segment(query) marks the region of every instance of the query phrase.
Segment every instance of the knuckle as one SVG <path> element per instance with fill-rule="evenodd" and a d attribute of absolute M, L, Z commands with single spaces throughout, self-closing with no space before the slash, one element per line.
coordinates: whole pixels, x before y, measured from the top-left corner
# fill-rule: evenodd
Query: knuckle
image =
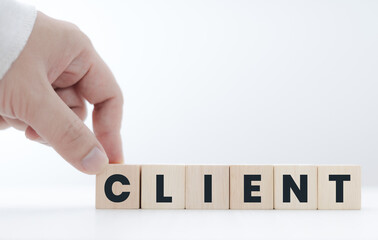
<path fill-rule="evenodd" d="M 74 118 L 76 119 L 70 122 L 65 126 L 63 128 L 61 136 L 57 140 L 63 143 L 63 146 L 67 146 L 67 148 L 71 148 L 79 145 L 82 139 L 85 134 L 82 121 L 80 119 L 76 118 Z"/>
<path fill-rule="evenodd" d="M 67 22 L 63 22 L 63 33 L 66 38 L 67 42 L 72 46 L 76 45 L 80 47 L 80 49 L 92 49 L 93 47 L 92 43 L 88 36 L 83 32 L 81 30 L 78 26 L 72 23 Z"/>
<path fill-rule="evenodd" d="M 118 100 L 119 104 L 121 108 L 124 106 L 124 98 L 121 90 L 119 89 L 117 92 L 116 97 Z"/>
<path fill-rule="evenodd" d="M 65 36 L 70 36 L 75 35 L 81 32 L 80 28 L 78 26 L 74 24 L 69 22 L 61 21 L 62 23 L 62 29 L 63 29 L 65 34 L 67 35 Z"/>

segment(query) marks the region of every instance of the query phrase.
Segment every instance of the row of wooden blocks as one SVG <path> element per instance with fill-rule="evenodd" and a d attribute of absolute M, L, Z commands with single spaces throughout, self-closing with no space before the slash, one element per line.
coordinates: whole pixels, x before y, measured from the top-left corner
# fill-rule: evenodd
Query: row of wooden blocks
<path fill-rule="evenodd" d="M 361 209 L 361 166 L 319 166 L 297 165 L 234 165 L 228 166 L 216 165 L 132 165 L 109 164 L 104 172 L 96 176 L 96 208 L 137 209 L 261 209 Z"/>

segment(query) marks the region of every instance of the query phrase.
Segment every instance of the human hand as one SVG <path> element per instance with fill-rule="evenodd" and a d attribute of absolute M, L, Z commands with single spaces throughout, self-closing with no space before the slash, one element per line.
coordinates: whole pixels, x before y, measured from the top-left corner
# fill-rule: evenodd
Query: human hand
<path fill-rule="evenodd" d="M 123 162 L 122 146 L 120 133 L 122 114 L 123 99 L 121 91 L 109 69 L 94 49 L 87 36 L 72 24 L 53 19 L 39 12 L 32 32 L 24 49 L 0 82 L 0 130 L 11 126 L 24 131 L 27 138 L 50 145 L 67 161 L 80 171 L 90 174 L 95 174 L 100 172 L 108 162 L 113 163 Z M 86 116 L 86 109 L 85 100 L 94 105 L 93 116 L 93 133 L 82 123 Z"/>

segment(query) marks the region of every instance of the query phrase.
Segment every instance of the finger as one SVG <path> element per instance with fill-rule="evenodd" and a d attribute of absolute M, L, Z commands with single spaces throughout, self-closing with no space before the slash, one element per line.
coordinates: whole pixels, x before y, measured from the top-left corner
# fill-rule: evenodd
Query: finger
<path fill-rule="evenodd" d="M 26 129 L 28 125 L 24 122 L 20 120 L 7 117 L 3 117 L 3 120 L 10 126 L 16 129 L 21 131 L 25 131 L 25 129 Z"/>
<path fill-rule="evenodd" d="M 66 160 L 75 167 L 81 171 L 90 174 L 95 174 L 100 172 L 108 164 L 108 159 L 103 148 L 94 135 L 85 125 L 80 119 L 59 97 L 50 86 L 46 79 L 46 84 L 42 84 L 44 89 L 37 90 L 46 93 L 41 97 L 35 99 L 31 99 L 29 104 L 30 110 L 26 120 L 28 124 L 60 154 Z"/>
<path fill-rule="evenodd" d="M 29 139 L 33 141 L 35 141 L 45 145 L 50 146 L 43 138 L 38 135 L 38 134 L 32 127 L 28 126 L 25 131 L 25 136 Z"/>
<path fill-rule="evenodd" d="M 28 126 L 25 131 L 25 136 L 29 139 L 35 141 L 39 139 L 42 139 L 38 134 L 32 127 Z"/>
<path fill-rule="evenodd" d="M 91 46 L 87 50 L 82 52 L 52 84 L 55 87 L 64 88 L 75 85 L 79 93 L 91 103 L 95 105 L 93 116 L 93 126 L 96 136 L 105 149 L 111 163 L 123 162 L 122 145 L 120 132 L 122 113 L 122 107 L 123 103 L 122 94 L 112 74 L 106 65 L 97 54 Z M 87 46 L 91 45 L 88 41 Z"/>
<path fill-rule="evenodd" d="M 85 119 L 87 115 L 86 105 L 84 99 L 84 98 L 79 95 L 74 87 L 67 87 L 69 88 L 65 88 L 55 89 L 55 90 L 58 95 L 71 110 L 75 112 L 75 113 L 81 120 L 85 120 Z"/>
<path fill-rule="evenodd" d="M 9 125 L 4 119 L 1 115 L 0 117 L 0 130 L 1 130 L 5 129 L 9 127 Z"/>
<path fill-rule="evenodd" d="M 111 163 L 119 163 L 123 162 L 122 144 L 121 139 L 120 132 L 122 117 L 123 99 L 121 91 L 116 82 L 114 77 L 109 69 L 99 56 L 96 54 L 94 61 L 88 72 L 85 75 L 76 85 L 78 92 L 93 105 L 94 103 L 93 118 L 93 129 L 96 136 L 104 148 Z"/>
<path fill-rule="evenodd" d="M 22 121 L 17 119 L 7 118 L 9 117 L 3 117 L 4 122 L 9 126 L 21 131 L 25 131 L 25 134 L 28 139 L 39 142 L 43 144 L 47 144 L 45 140 L 44 140 L 29 126 Z"/>
<path fill-rule="evenodd" d="M 87 72 L 91 65 L 91 61 L 94 50 L 90 43 L 91 42 L 85 42 L 85 47 L 87 50 L 78 55 L 66 68 L 62 74 L 56 79 L 52 82 L 52 86 L 55 88 L 67 88 L 73 86 L 81 79 L 82 79 Z"/>

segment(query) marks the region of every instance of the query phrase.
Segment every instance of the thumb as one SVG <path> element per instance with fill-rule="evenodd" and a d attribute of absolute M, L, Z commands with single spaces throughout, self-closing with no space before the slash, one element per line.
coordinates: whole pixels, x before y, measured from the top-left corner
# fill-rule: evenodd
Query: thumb
<path fill-rule="evenodd" d="M 51 87 L 41 100 L 32 99 L 29 103 L 29 114 L 26 114 L 26 122 L 50 145 L 68 162 L 76 168 L 81 171 L 88 174 L 98 174 L 106 166 L 109 161 L 102 146 L 97 140 L 95 136 L 82 121 L 59 97 Z"/>

